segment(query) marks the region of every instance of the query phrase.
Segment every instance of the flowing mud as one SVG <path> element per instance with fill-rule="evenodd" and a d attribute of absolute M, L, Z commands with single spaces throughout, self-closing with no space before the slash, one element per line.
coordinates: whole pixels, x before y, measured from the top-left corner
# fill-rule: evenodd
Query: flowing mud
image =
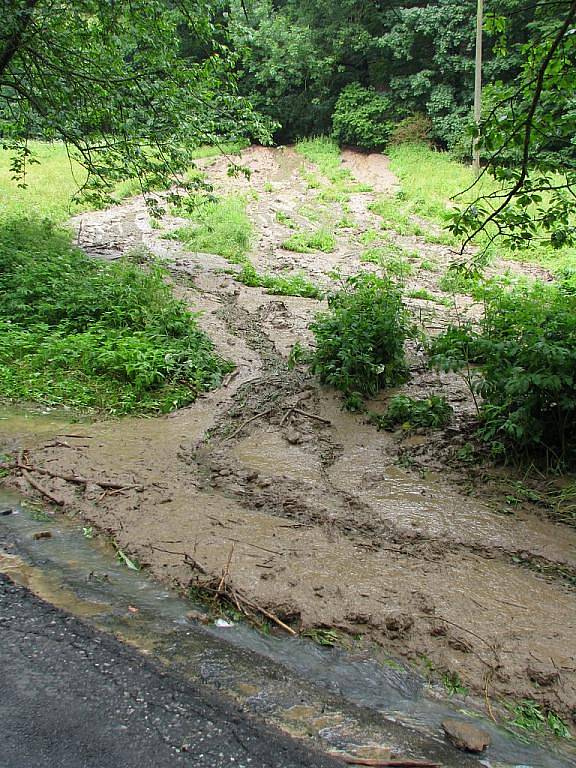
<path fill-rule="evenodd" d="M 203 396 L 193 405 L 168 416 L 69 425 L 41 416 L 33 423 L 2 413 L 0 449 L 28 448 L 29 463 L 62 475 L 76 474 L 90 481 L 84 486 L 37 473 L 32 476 L 87 523 L 107 532 L 163 582 L 187 588 L 205 573 L 218 576 L 229 561 L 229 575 L 236 589 L 298 630 L 330 628 L 404 658 L 436 679 L 455 674 L 477 697 L 478 705 L 498 716 L 504 702 L 528 699 L 561 714 L 573 728 L 576 715 L 576 530 L 552 522 L 520 502 L 503 515 L 504 498 L 481 484 L 473 485 L 446 461 L 447 449 L 463 448 L 474 404 L 459 378 L 428 372 L 421 349 L 410 349 L 412 376 L 404 391 L 414 395 L 443 393 L 455 410 L 454 422 L 444 431 L 409 436 L 378 432 L 362 416 L 343 412 L 337 395 L 320 387 L 304 366 L 289 367 L 287 360 L 294 343 L 310 344 L 309 322 L 324 303 L 304 298 L 273 296 L 235 281 L 237 268 L 215 254 L 191 253 L 164 235 L 182 222 L 168 217 L 159 230 L 151 225 L 141 198 L 109 210 L 85 214 L 76 222 L 80 247 L 100 258 L 114 258 L 137 246 L 167 260 L 178 292 L 201 316 L 200 321 L 221 353 L 237 365 L 220 389 Z M 228 177 L 226 159 L 208 160 L 202 167 L 218 191 L 251 193 L 248 210 L 257 231 L 251 261 L 261 272 L 300 271 L 324 287 L 331 283 L 330 273 L 352 274 L 375 266 L 361 263 L 361 234 L 382 224 L 368 208 L 376 193 L 353 193 L 348 204 L 354 227 L 340 227 L 334 253 L 293 253 L 280 246 L 293 230 L 278 221 L 277 213 L 285 214 L 300 227 L 336 226 L 345 213 L 340 203 L 322 203 L 299 174 L 305 163 L 292 149 L 249 148 L 240 159 L 252 172 L 251 179 Z M 382 234 L 412 251 L 407 289 L 427 289 L 437 300 L 407 299 L 423 327 L 432 332 L 454 314 L 437 282 L 452 255 L 448 247 L 390 232 Z M 385 193 L 397 188 L 383 158 L 345 152 L 343 161 L 358 179 Z M 479 312 L 469 296 L 458 296 L 458 312 Z M 32 491 L 24 476 L 9 479 L 22 493 Z M 110 491 L 97 484 L 106 479 L 125 487 Z M 388 393 L 369 405 L 376 411 L 384 409 Z M 527 270 L 508 261 L 506 268 Z M 437 271 L 418 266 L 425 261 Z"/>
<path fill-rule="evenodd" d="M 255 632 L 244 623 L 227 622 L 221 627 L 198 607 L 144 575 L 128 569 L 114 555 L 112 545 L 63 515 L 49 520 L 22 505 L 16 496 L 0 493 L 0 509 L 10 509 L 11 514 L 0 518 L 0 570 L 44 599 L 131 644 L 195 684 L 210 686 L 239 703 L 245 710 L 330 753 L 385 760 L 394 755 L 403 759 L 431 759 L 448 768 L 478 765 L 477 758 L 460 753 L 444 740 L 440 723 L 446 716 L 464 719 L 469 702 L 462 696 L 447 704 L 419 676 L 387 656 L 376 659 L 358 643 L 347 650 L 321 648 L 308 639 L 292 639 Z M 571 763 L 570 752 L 557 752 L 555 744 L 540 745 L 521 741 L 486 720 L 476 722 L 490 735 L 490 764 L 492 768 L 516 765 L 567 768 Z"/>

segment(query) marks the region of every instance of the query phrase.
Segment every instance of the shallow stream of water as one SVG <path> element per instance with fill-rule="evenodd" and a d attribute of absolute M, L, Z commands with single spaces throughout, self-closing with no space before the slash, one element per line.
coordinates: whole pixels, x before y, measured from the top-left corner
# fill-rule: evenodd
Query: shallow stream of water
<path fill-rule="evenodd" d="M 111 545 L 65 516 L 49 517 L 21 501 L 16 495 L 0 492 L 0 570 L 55 605 L 159 658 L 191 681 L 208 683 L 239 701 L 247 709 L 257 713 L 295 735 L 311 738 L 324 748 L 377 757 L 392 752 L 430 757 L 431 750 L 444 766 L 478 765 L 478 760 L 446 747 L 439 724 L 444 717 L 458 713 L 458 709 L 432 694 L 418 675 L 393 662 L 376 661 L 367 651 L 350 652 L 322 647 L 304 639 L 267 636 L 242 623 L 227 627 L 200 624 L 187 614 L 203 609 L 147 577 L 146 573 L 131 571 L 116 558 Z M 482 764 L 488 766 L 542 766 L 560 768 L 576 764 L 567 751 L 564 755 L 536 744 L 525 744 L 491 723 L 482 720 L 482 726 L 490 731 L 493 743 Z M 36 538 L 41 532 L 50 532 L 47 538 Z"/>

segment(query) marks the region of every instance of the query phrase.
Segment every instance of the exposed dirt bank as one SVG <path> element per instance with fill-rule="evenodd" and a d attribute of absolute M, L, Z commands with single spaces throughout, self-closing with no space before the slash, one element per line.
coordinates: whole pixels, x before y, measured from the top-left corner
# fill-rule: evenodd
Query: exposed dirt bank
<path fill-rule="evenodd" d="M 461 380 L 428 372 L 421 351 L 413 348 L 410 393 L 443 392 L 455 410 L 454 422 L 444 433 L 407 437 L 375 431 L 361 416 L 342 412 L 339 398 L 319 386 L 303 367 L 288 369 L 287 357 L 294 342 L 309 343 L 308 323 L 323 303 L 307 299 L 271 296 L 236 282 L 233 268 L 217 255 L 187 252 L 150 225 L 142 200 L 136 199 L 111 210 L 83 215 L 79 243 L 97 257 L 112 258 L 139 244 L 170 261 L 179 294 L 203 314 L 200 321 L 222 353 L 238 366 L 221 389 L 200 398 L 193 406 L 159 419 L 131 418 L 65 427 L 55 423 L 40 434 L 5 419 L 4 448 L 28 447 L 31 462 L 57 473 L 112 480 L 137 487 L 106 493 L 91 483 L 83 490 L 63 480 L 36 477 L 93 525 L 108 531 L 159 578 L 186 587 L 201 575 L 189 563 L 191 558 L 210 574 L 220 574 L 234 547 L 229 571 L 234 584 L 254 601 L 299 628 L 334 627 L 381 644 L 388 650 L 441 673 L 457 672 L 465 685 L 494 703 L 500 698 L 533 699 L 571 719 L 576 715 L 576 612 L 575 607 L 576 531 L 543 518 L 520 503 L 507 515 L 501 514 L 503 500 L 480 485 L 472 489 L 462 472 L 446 468 L 445 446 L 462 447 L 473 405 Z M 252 148 L 242 154 L 242 162 L 253 170 L 251 180 L 227 177 L 225 159 L 209 160 L 204 168 L 218 190 L 254 190 L 259 194 L 248 206 L 258 233 L 251 259 L 259 271 L 298 270 L 326 286 L 334 268 L 346 275 L 373 266 L 360 263 L 362 232 L 382 225 L 368 209 L 373 193 L 354 194 L 349 204 L 355 227 L 340 228 L 334 253 L 292 253 L 279 246 L 292 230 L 277 221 L 278 210 L 304 227 L 315 228 L 310 211 L 334 225 L 344 214 L 339 203 L 321 204 L 299 175 L 301 160 L 293 151 Z M 393 240 L 413 250 L 414 271 L 407 288 L 425 288 L 441 299 L 437 272 L 415 266 L 431 260 L 440 271 L 451 259 L 448 247 L 389 233 Z M 428 300 L 407 300 L 429 331 L 443 324 L 454 308 Z M 345 154 L 345 163 L 361 181 L 373 181 L 382 172 L 371 156 Z M 459 311 L 477 311 L 469 297 L 458 297 Z M 394 180 L 386 176 L 382 189 L 392 189 Z M 166 219 L 164 229 L 174 228 L 179 220 Z M 13 480 L 25 491 L 30 490 L 23 478 Z M 384 396 L 370 406 L 381 410 Z"/>

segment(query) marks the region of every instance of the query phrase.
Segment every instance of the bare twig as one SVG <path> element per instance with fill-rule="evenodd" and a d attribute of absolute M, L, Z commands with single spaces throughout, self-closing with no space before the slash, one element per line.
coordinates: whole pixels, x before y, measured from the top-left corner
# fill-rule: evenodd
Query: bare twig
<path fill-rule="evenodd" d="M 77 485 L 83 485 L 94 484 L 106 489 L 121 491 L 139 487 L 135 484 L 118 483 L 95 479 L 89 479 L 74 475 L 65 475 L 51 470 L 26 463 L 26 464 L 19 460 L 14 464 L 1 465 L 4 469 L 18 469 L 22 471 L 34 472 L 48 476 L 52 478 L 58 478 Z"/>
<path fill-rule="evenodd" d="M 231 440 L 235 437 L 249 424 L 257 419 L 264 417 L 271 413 L 272 409 L 268 409 L 268 410 L 260 412 L 256 414 L 244 422 L 231 434 L 225 439 Z"/>
<path fill-rule="evenodd" d="M 298 408 L 294 407 L 292 411 L 301 415 L 320 422 L 327 425 L 331 425 L 332 422 L 329 420 Z"/>

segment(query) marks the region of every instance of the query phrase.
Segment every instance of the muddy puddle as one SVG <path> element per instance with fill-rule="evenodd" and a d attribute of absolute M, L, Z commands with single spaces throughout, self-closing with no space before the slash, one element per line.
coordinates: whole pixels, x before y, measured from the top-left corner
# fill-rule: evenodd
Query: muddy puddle
<path fill-rule="evenodd" d="M 155 582 L 144 573 L 131 571 L 115 558 L 112 545 L 76 521 L 61 515 L 51 516 L 23 504 L 17 495 L 0 492 L 0 571 L 48 601 L 103 630 L 112 633 L 149 654 L 193 682 L 207 684 L 238 701 L 245 709 L 299 737 L 311 740 L 325 750 L 375 758 L 395 755 L 436 759 L 444 766 L 478 765 L 478 759 L 456 752 L 443 741 L 440 723 L 445 716 L 476 717 L 465 699 L 447 705 L 420 677 L 393 658 L 376 658 L 365 650 L 325 649 L 308 640 L 265 635 L 242 623 L 228 622 L 232 626 L 218 627 L 211 618 L 206 625 L 197 620 L 205 610 Z M 486 766 L 543 766 L 561 768 L 574 764 L 570 754 L 562 755 L 556 745 L 547 747 L 522 742 L 483 718 L 476 721 L 490 732 L 493 744 L 481 763 Z"/>

